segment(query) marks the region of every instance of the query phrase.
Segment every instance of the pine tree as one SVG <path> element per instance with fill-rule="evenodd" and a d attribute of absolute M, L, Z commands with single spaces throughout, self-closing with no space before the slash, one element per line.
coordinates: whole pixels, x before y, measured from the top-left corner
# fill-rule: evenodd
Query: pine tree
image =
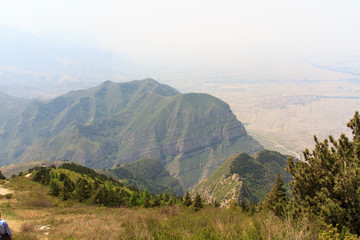
<path fill-rule="evenodd" d="M 108 204 L 108 192 L 104 185 L 99 185 L 96 191 L 91 198 L 92 199 L 92 203 L 99 205 L 102 205 L 107 206 Z"/>
<path fill-rule="evenodd" d="M 0 180 L 5 180 L 6 178 L 2 173 L 0 170 Z"/>
<path fill-rule="evenodd" d="M 61 191 L 61 189 L 58 182 L 57 183 L 56 179 L 52 179 L 49 184 L 50 188 L 50 194 L 53 196 L 59 196 L 59 195 Z"/>
<path fill-rule="evenodd" d="M 38 182 L 39 182 L 44 185 L 48 185 L 49 184 L 51 179 L 50 178 L 50 173 L 51 169 L 50 168 L 46 168 L 42 167 L 38 170 L 37 170 L 33 178 L 33 181 Z M 17 175 L 12 175 L 15 176 Z"/>
<path fill-rule="evenodd" d="M 153 207 L 159 207 L 161 204 L 161 200 L 159 196 L 155 196 L 154 203 L 153 202 Z"/>
<path fill-rule="evenodd" d="M 87 199 L 91 196 L 91 186 L 85 179 L 81 178 L 79 178 L 79 179 L 77 182 L 77 187 L 76 185 L 74 196 L 75 194 L 75 198 L 81 202 Z"/>
<path fill-rule="evenodd" d="M 106 206 L 111 207 L 119 207 L 120 205 L 120 198 L 116 191 L 117 190 L 112 189 L 109 189 L 108 192 L 107 198 L 107 202 Z"/>
<path fill-rule="evenodd" d="M 188 191 L 186 191 L 185 196 L 183 198 L 183 204 L 184 206 L 188 206 L 192 205 L 192 201 L 190 195 Z"/>
<path fill-rule="evenodd" d="M 276 216 L 282 216 L 284 215 L 286 211 L 286 207 L 288 203 L 289 199 L 287 195 L 287 191 L 285 187 L 285 184 L 283 180 L 280 175 L 279 173 L 275 179 L 275 183 L 271 190 L 267 195 L 264 200 L 262 205 L 264 209 L 266 209 L 274 212 Z"/>
<path fill-rule="evenodd" d="M 305 161 L 295 162 L 289 158 L 288 165 L 288 171 L 293 175 L 294 179 L 290 184 L 292 187 L 292 193 L 294 197 L 295 206 L 299 206 L 299 210 L 318 215 L 323 217 L 327 223 L 335 225 L 338 224 L 340 228 L 345 226 L 349 228 L 352 233 L 360 234 L 360 135 L 360 117 L 357 111 L 354 116 L 347 125 L 352 131 L 354 140 L 350 141 L 343 133 L 337 141 L 331 136 L 320 143 L 315 135 L 314 139 L 315 143 L 315 148 L 311 153 L 307 148 L 304 152 Z"/>
<path fill-rule="evenodd" d="M 73 182 L 65 175 L 64 181 L 63 184 L 62 193 L 61 191 L 62 195 L 62 199 L 64 200 L 67 200 L 71 198 L 72 196 L 73 191 L 75 190 L 75 186 Z"/>
<path fill-rule="evenodd" d="M 140 205 L 139 202 L 140 197 L 138 193 L 135 191 L 133 191 L 129 200 L 129 205 L 132 207 Z"/>
<path fill-rule="evenodd" d="M 194 202 L 193 206 L 195 211 L 197 211 L 201 209 L 202 208 L 203 208 L 202 200 L 199 194 L 197 192 L 193 201 Z"/>
<path fill-rule="evenodd" d="M 169 202 L 170 198 L 170 196 L 167 189 L 166 189 L 163 195 L 163 197 L 165 204 Z"/>
<path fill-rule="evenodd" d="M 66 177 L 67 177 L 65 173 L 60 173 L 59 180 L 60 181 L 64 181 Z"/>
<path fill-rule="evenodd" d="M 119 190 L 117 194 L 118 194 L 118 204 L 119 206 L 124 205 L 125 205 L 129 202 L 129 198 L 130 199 L 132 195 L 126 190 L 123 188 L 119 189 Z"/>
<path fill-rule="evenodd" d="M 143 194 L 143 200 L 142 198 L 143 205 L 146 209 L 147 208 L 151 206 L 150 202 L 151 196 L 151 195 L 148 190 L 149 189 L 145 189 L 144 193 Z"/>
<path fill-rule="evenodd" d="M 176 204 L 177 202 L 177 197 L 175 193 L 172 193 L 172 195 L 170 199 L 169 204 L 171 206 Z"/>

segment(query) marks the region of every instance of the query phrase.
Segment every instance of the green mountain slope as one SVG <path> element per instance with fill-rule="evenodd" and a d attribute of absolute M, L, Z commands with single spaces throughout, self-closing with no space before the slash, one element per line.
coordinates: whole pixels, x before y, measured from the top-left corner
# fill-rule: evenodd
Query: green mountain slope
<path fill-rule="evenodd" d="M 178 180 L 170 175 L 170 174 L 164 167 L 159 160 L 144 158 L 128 164 L 122 164 L 119 166 L 115 166 L 107 171 L 113 174 L 116 178 L 121 180 L 128 185 L 133 185 L 142 190 L 148 189 L 151 193 L 158 194 L 165 192 L 166 189 L 170 193 L 174 193 L 179 196 L 183 196 L 184 192 Z"/>
<path fill-rule="evenodd" d="M 263 200 L 268 192 L 270 191 L 276 175 L 280 173 L 286 182 L 291 181 L 291 175 L 286 172 L 285 168 L 287 164 L 287 156 L 286 156 L 274 151 L 262 150 L 253 157 L 245 153 L 242 153 L 234 156 L 225 161 L 215 172 L 206 179 L 202 181 L 193 189 L 193 193 L 199 192 L 208 202 L 218 202 L 225 206 L 227 202 L 232 199 L 236 199 L 240 202 L 258 202 Z"/>
<path fill-rule="evenodd" d="M 25 107 L 27 102 L 29 102 L 29 100 L 14 97 L 1 92 L 0 93 L 0 125 L 6 121 L 11 119 L 20 115 L 22 111 Z"/>
<path fill-rule="evenodd" d="M 80 163 L 93 168 L 111 168 L 116 164 L 129 163 L 142 158 L 148 158 L 159 159 L 170 173 L 177 178 L 186 189 L 192 187 L 201 179 L 206 177 L 227 158 L 239 152 L 254 153 L 263 147 L 247 134 L 245 128 L 235 117 L 227 104 L 216 98 L 206 94 L 180 94 L 177 90 L 150 79 L 123 83 L 115 83 L 108 81 L 97 87 L 78 91 L 73 91 L 67 94 L 48 101 L 34 101 L 28 104 L 19 117 L 0 125 L 0 160 L 1 164 L 32 161 L 54 161 L 58 159 L 64 159 Z"/>

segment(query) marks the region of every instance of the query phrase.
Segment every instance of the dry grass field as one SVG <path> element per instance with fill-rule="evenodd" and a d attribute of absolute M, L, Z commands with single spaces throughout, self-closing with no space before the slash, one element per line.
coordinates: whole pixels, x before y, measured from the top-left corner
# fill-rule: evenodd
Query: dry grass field
<path fill-rule="evenodd" d="M 179 205 L 148 209 L 142 208 L 110 208 L 90 206 L 70 201 L 63 202 L 56 198 L 49 196 L 47 187 L 34 182 L 29 178 L 23 176 L 13 178 L 8 181 L 0 183 L 2 187 L 12 191 L 11 195 L 1 196 L 0 203 L 0 209 L 3 214 L 3 219 L 7 220 L 14 234 L 14 240 L 24 239 L 28 240 L 35 239 L 317 239 L 320 231 L 318 224 L 315 224 L 307 219 L 303 219 L 298 222 L 293 222 L 287 218 L 283 219 L 278 218 L 271 214 L 259 213 L 252 214 L 242 211 L 241 207 L 221 208 L 207 207 L 196 212 L 189 208 Z"/>

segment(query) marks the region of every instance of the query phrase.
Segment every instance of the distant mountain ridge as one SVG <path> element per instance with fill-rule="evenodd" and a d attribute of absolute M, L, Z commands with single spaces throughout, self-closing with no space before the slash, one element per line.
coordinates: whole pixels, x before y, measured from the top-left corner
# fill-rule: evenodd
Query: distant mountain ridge
<path fill-rule="evenodd" d="M 195 93 L 183 94 L 168 86 L 161 84 L 151 79 L 121 83 L 115 83 L 107 81 L 97 87 L 83 90 L 72 91 L 67 94 L 48 101 L 30 101 L 18 117 L 4 123 L 0 126 L 0 159 L 2 165 L 19 162 L 36 161 L 54 161 L 59 158 L 81 163 L 89 167 L 98 168 L 111 168 L 116 164 L 129 163 L 142 158 L 148 158 L 159 159 L 173 176 L 177 177 L 186 189 L 192 187 L 201 179 L 207 176 L 228 157 L 240 152 L 253 153 L 263 148 L 260 144 L 247 135 L 245 128 L 236 118 L 226 103 L 207 94 L 199 94 Z"/>
<path fill-rule="evenodd" d="M 30 169 L 37 167 L 49 167 L 53 165 L 56 166 L 60 166 L 66 163 L 69 163 L 69 161 L 64 161 L 58 160 L 54 162 L 36 161 L 38 162 L 28 162 L 16 164 L 7 165 L 2 167 L 0 167 L 0 170 L 6 178 L 10 178 L 14 175 L 17 175 L 22 172 L 26 172 Z"/>

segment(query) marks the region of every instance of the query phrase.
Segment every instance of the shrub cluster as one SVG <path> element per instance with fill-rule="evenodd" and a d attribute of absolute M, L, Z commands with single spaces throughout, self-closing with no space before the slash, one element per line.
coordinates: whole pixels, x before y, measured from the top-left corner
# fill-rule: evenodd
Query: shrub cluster
<path fill-rule="evenodd" d="M 49 186 L 51 195 L 59 197 L 63 200 L 71 200 L 109 207 L 132 206 L 154 207 L 174 204 L 179 201 L 178 197 L 174 195 L 170 196 L 167 190 L 165 192 L 155 196 L 146 190 L 142 192 L 132 187 L 127 187 L 122 183 L 83 166 L 72 163 L 67 163 L 59 167 L 52 166 L 50 167 L 38 167 L 29 171 L 36 171 L 32 180 Z"/>
<path fill-rule="evenodd" d="M 289 198 L 286 193 L 286 189 L 280 175 L 276 180 L 274 187 L 261 205 L 262 208 L 272 211 L 278 216 L 290 215 L 293 219 L 306 216 L 312 218 L 319 218 L 328 226 L 333 226 L 330 230 L 339 229 L 340 233 L 348 232 L 360 235 L 360 119 L 359 112 L 356 112 L 354 116 L 347 125 L 352 131 L 354 139 L 350 140 L 343 134 L 336 140 L 331 136 L 321 142 L 314 136 L 315 147 L 312 153 L 307 148 L 304 152 L 305 161 L 295 161 L 289 158 L 287 170 L 293 176 L 293 180 L 290 184 L 293 198 Z"/>

